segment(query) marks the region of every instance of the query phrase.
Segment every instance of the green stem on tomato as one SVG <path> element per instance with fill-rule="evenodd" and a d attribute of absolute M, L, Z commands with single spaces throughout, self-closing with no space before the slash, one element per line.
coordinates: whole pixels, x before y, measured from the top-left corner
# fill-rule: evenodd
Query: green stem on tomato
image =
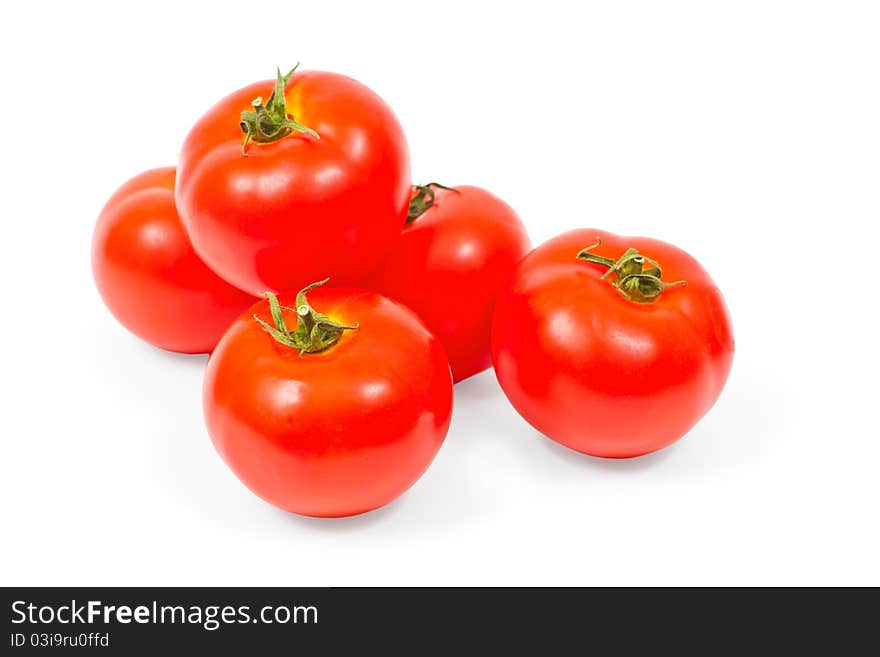
<path fill-rule="evenodd" d="M 357 329 L 359 325 L 347 326 L 334 322 L 311 307 L 306 296 L 309 291 L 328 282 L 329 278 L 308 285 L 297 293 L 296 308 L 282 306 L 273 292 L 266 292 L 274 325 L 263 320 L 254 313 L 254 318 L 278 343 L 298 350 L 301 358 L 304 353 L 317 353 L 327 350 L 338 342 L 344 331 Z M 292 331 L 288 329 L 284 315 L 285 310 L 295 313 L 297 320 L 297 328 Z"/>
<path fill-rule="evenodd" d="M 658 262 L 641 254 L 635 248 L 629 248 L 617 261 L 591 252 L 603 243 L 597 235 L 595 243 L 583 249 L 577 254 L 577 258 L 607 267 L 600 280 L 610 279 L 612 286 L 624 297 L 635 303 L 650 303 L 656 300 L 666 288 L 686 285 L 686 281 L 682 280 L 669 283 L 662 281 L 662 270 Z M 645 264 L 650 265 L 650 269 L 645 269 Z"/>
<path fill-rule="evenodd" d="M 287 112 L 285 94 L 285 89 L 289 80 L 299 65 L 298 63 L 287 75 L 282 75 L 279 67 L 274 89 L 268 101 L 264 105 L 262 97 L 258 97 L 252 101 L 252 110 L 246 110 L 241 113 L 239 125 L 245 137 L 242 147 L 242 154 L 246 156 L 247 145 L 252 141 L 258 143 L 270 143 L 281 139 L 296 132 L 309 134 L 318 139 L 321 137 L 312 129 L 297 122 Z"/>
<path fill-rule="evenodd" d="M 417 192 L 410 199 L 406 225 L 410 224 L 416 220 L 429 209 L 434 204 L 435 198 L 435 187 L 445 190 L 460 193 L 457 189 L 445 186 L 435 182 L 431 182 L 426 185 L 413 185 L 413 189 Z"/>

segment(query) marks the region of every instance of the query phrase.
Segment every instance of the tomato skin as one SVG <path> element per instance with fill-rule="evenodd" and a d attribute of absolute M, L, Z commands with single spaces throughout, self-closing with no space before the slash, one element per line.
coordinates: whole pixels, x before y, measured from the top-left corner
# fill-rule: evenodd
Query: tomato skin
<path fill-rule="evenodd" d="M 374 292 L 341 288 L 321 288 L 309 292 L 309 301 L 315 309 L 344 324 L 358 323 L 358 329 L 345 332 L 337 343 L 324 352 L 299 354 L 296 350 L 278 343 L 252 318 L 254 313 L 265 321 L 272 322 L 267 300 L 260 301 L 234 322 L 209 359 L 204 386 L 204 408 L 209 433 L 220 455 L 244 484 L 263 499 L 289 512 L 320 517 L 348 516 L 369 511 L 390 502 L 411 486 L 430 464 L 446 436 L 452 413 L 452 380 L 443 347 L 411 310 Z M 295 294 L 280 294 L 282 305 L 295 306 Z M 288 321 L 295 327 L 295 316 L 288 313 Z"/>
<path fill-rule="evenodd" d="M 403 303 L 415 311 L 442 342 L 447 352 L 455 381 L 459 381 L 491 367 L 490 336 L 493 305 L 497 294 L 508 281 L 516 265 L 530 250 L 530 241 L 521 220 L 510 206 L 486 190 L 471 186 L 457 186 L 453 192 L 436 187 L 434 203 L 424 214 L 406 226 L 395 249 L 369 277 L 364 285 Z"/>
<path fill-rule="evenodd" d="M 499 383 L 516 410 L 538 431 L 572 449 L 595 456 L 622 458 L 642 455 L 663 448 L 686 434 L 717 400 L 730 371 L 734 349 L 732 326 L 722 295 L 702 266 L 685 252 L 669 244 L 652 239 L 623 237 L 590 228 L 570 231 L 539 246 L 519 264 L 511 288 L 497 300 L 493 322 L 492 339 L 493 362 Z M 607 268 L 575 258 L 582 249 L 594 243 L 599 236 L 603 244 L 594 251 L 615 260 L 631 247 L 661 263 L 664 282 L 686 280 L 686 286 L 667 288 L 653 303 L 639 304 L 626 299 L 606 280 L 599 280 Z"/>
<path fill-rule="evenodd" d="M 202 353 L 211 351 L 231 321 L 255 301 L 254 297 L 231 286 L 211 271 L 196 255 L 182 227 L 174 202 L 175 168 L 165 167 L 143 172 L 122 185 L 105 205 L 95 227 L 92 246 L 92 266 L 94 278 L 103 300 L 114 315 L 128 330 L 149 343 L 167 350 L 185 353 Z"/>
<path fill-rule="evenodd" d="M 252 84 L 224 98 L 195 124 L 184 143 L 179 165 L 177 204 L 196 251 L 222 278 L 253 294 L 297 289 L 330 274 L 335 285 L 354 285 L 386 255 L 404 224 L 409 197 L 409 156 L 404 134 L 393 112 L 376 94 L 351 78 L 327 72 L 307 71 L 294 73 L 286 86 L 287 112 L 319 134 L 320 139 L 299 132 L 271 143 L 250 143 L 243 156 L 240 115 L 258 95 L 266 99 L 273 89 L 273 81 Z"/>

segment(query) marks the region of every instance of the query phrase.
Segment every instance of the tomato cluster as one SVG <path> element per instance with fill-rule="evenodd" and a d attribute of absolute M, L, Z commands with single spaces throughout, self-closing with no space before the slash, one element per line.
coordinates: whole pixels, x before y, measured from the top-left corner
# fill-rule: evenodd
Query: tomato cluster
<path fill-rule="evenodd" d="M 197 121 L 184 141 L 178 167 L 150 170 L 125 183 L 104 206 L 93 235 L 92 264 L 97 287 L 110 310 L 132 333 L 161 348 L 188 353 L 209 352 L 203 399 L 208 432 L 219 453 L 244 484 L 266 501 L 294 513 L 326 517 L 363 513 L 394 500 L 421 476 L 443 443 L 452 417 L 453 384 L 493 366 L 501 387 L 517 411 L 541 433 L 573 449 L 596 456 L 629 458 L 662 448 L 684 435 L 717 400 L 729 372 L 734 348 L 730 320 L 719 290 L 695 259 L 669 244 L 642 238 L 624 238 L 598 230 L 573 230 L 532 250 L 524 225 L 509 204 L 477 186 L 412 185 L 406 136 L 392 110 L 366 86 L 340 74 L 295 70 L 226 95 Z"/>

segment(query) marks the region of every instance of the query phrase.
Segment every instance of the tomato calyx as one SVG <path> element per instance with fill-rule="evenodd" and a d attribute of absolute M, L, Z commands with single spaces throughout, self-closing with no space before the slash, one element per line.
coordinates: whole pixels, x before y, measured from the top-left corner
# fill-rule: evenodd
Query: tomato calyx
<path fill-rule="evenodd" d="M 669 283 L 662 281 L 662 270 L 658 262 L 640 253 L 635 248 L 629 248 L 617 261 L 591 252 L 603 243 L 597 235 L 595 243 L 585 248 L 577 254 L 577 258 L 596 264 L 602 265 L 608 268 L 600 280 L 611 278 L 611 285 L 625 298 L 636 303 L 650 303 L 656 300 L 666 288 L 686 285 L 686 281 L 682 280 Z M 650 265 L 650 269 L 645 269 L 645 265 Z"/>
<path fill-rule="evenodd" d="M 317 353 L 327 350 L 338 342 L 344 331 L 358 329 L 358 324 L 348 326 L 337 323 L 313 309 L 307 300 L 306 294 L 311 290 L 328 282 L 329 278 L 311 284 L 300 290 L 296 298 L 296 309 L 281 305 L 274 293 L 266 292 L 274 324 L 274 327 L 254 314 L 254 319 L 280 344 L 299 350 L 300 358 L 306 353 Z M 292 331 L 288 329 L 284 316 L 284 310 L 297 314 L 297 328 Z"/>
<path fill-rule="evenodd" d="M 261 96 L 252 101 L 252 110 L 242 111 L 239 125 L 245 137 L 242 147 L 242 155 L 247 156 L 246 148 L 251 141 L 258 143 L 270 143 L 281 139 L 296 132 L 309 134 L 320 140 L 320 136 L 312 129 L 295 121 L 293 117 L 286 112 L 285 88 L 290 78 L 299 66 L 298 64 L 286 75 L 282 75 L 279 67 L 274 90 L 265 105 Z"/>
<path fill-rule="evenodd" d="M 406 223 L 407 226 L 416 220 L 429 209 L 433 206 L 435 198 L 435 192 L 434 188 L 438 188 L 457 193 L 461 193 L 457 189 L 445 186 L 436 182 L 432 182 L 425 185 L 413 185 L 413 191 L 415 192 L 410 199 Z"/>

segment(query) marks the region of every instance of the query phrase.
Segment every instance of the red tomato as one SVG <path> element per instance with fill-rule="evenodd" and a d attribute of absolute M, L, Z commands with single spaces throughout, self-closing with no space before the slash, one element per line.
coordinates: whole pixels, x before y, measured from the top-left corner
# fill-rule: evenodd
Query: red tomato
<path fill-rule="evenodd" d="M 633 457 L 657 450 L 684 436 L 717 400 L 730 370 L 734 349 L 732 326 L 722 295 L 701 265 L 688 254 L 672 245 L 651 239 L 623 237 L 589 228 L 567 232 L 536 248 L 518 267 L 510 290 L 498 298 L 493 321 L 492 348 L 495 371 L 504 392 L 518 412 L 541 433 L 577 451 L 603 457 Z"/>
<path fill-rule="evenodd" d="M 329 272 L 339 286 L 353 284 L 380 261 L 394 243 L 406 218 L 410 184 L 408 150 L 401 127 L 389 107 L 369 89 L 350 78 L 332 73 L 309 71 L 278 77 L 275 94 L 271 81 L 252 84 L 224 98 L 197 122 L 185 140 L 180 161 L 177 194 L 178 208 L 197 253 L 224 279 L 253 294 L 297 289 Z M 250 139 L 243 150 L 244 130 Z"/>
<path fill-rule="evenodd" d="M 530 242 L 522 223 L 511 207 L 487 191 L 477 187 L 461 186 L 452 189 L 433 184 L 414 187 L 408 223 L 396 248 L 363 284 L 403 303 L 415 311 L 442 342 L 448 355 L 455 382 L 487 369 L 491 365 L 490 340 L 492 310 L 496 296 L 509 279 L 517 263 L 530 250 Z"/>
<path fill-rule="evenodd" d="M 387 504 L 408 489 L 430 464 L 445 438 L 451 419 L 452 381 L 443 347 L 410 309 L 371 291 L 339 288 L 314 290 L 306 300 L 310 286 L 296 295 L 289 294 L 259 302 L 230 327 L 209 360 L 204 387 L 204 407 L 208 429 L 217 450 L 241 481 L 263 499 L 283 509 L 305 515 L 329 517 L 359 514 Z"/>
<path fill-rule="evenodd" d="M 128 330 L 154 345 L 172 351 L 187 353 L 210 352 L 233 319 L 254 302 L 255 298 L 233 287 L 214 274 L 196 255 L 182 227 L 174 202 L 175 169 L 171 166 L 141 173 L 120 187 L 106 204 L 98 220 L 93 237 L 92 256 L 93 274 L 100 293 L 109 309 Z"/>

